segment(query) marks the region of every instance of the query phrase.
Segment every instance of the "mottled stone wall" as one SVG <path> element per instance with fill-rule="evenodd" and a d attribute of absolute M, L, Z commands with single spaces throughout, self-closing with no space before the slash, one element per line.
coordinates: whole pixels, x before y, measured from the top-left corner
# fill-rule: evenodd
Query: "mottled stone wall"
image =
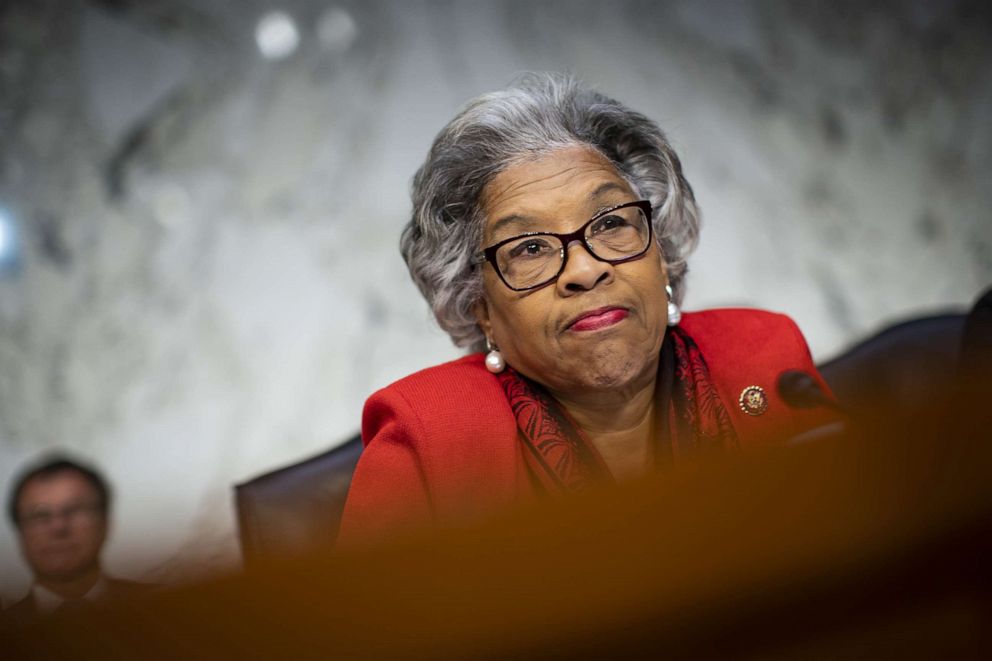
<path fill-rule="evenodd" d="M 659 121 L 679 149 L 705 215 L 701 246 L 691 263 L 687 308 L 748 304 L 785 311 L 800 321 L 818 359 L 894 319 L 967 305 L 992 278 L 992 78 L 989 13 L 982 3 L 600 2 L 285 2 L 280 5 L 299 25 L 299 48 L 283 60 L 265 60 L 254 41 L 256 23 L 276 2 L 125 0 L 83 3 L 32 0 L 5 4 L 0 12 L 0 208 L 17 222 L 23 249 L 19 262 L 0 270 L 0 482 L 45 447 L 70 448 L 102 465 L 118 488 L 117 533 L 108 551 L 108 566 L 117 573 L 154 580 L 184 578 L 237 561 L 230 484 L 334 444 L 357 430 L 363 398 L 397 377 L 459 354 L 432 322 L 397 253 L 398 234 L 409 212 L 408 183 L 435 133 L 468 97 L 504 85 L 524 69 L 569 70 Z M 27 584 L 9 527 L 0 530 L 0 593 L 12 597 Z"/>

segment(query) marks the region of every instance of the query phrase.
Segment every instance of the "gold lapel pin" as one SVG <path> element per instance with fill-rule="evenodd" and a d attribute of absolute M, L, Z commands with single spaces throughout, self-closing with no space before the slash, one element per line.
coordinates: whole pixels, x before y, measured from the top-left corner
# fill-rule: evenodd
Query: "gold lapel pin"
<path fill-rule="evenodd" d="M 757 416 L 762 414 L 768 409 L 768 399 L 764 390 L 760 386 L 752 385 L 743 389 L 739 398 L 739 404 L 742 411 L 751 416 Z"/>

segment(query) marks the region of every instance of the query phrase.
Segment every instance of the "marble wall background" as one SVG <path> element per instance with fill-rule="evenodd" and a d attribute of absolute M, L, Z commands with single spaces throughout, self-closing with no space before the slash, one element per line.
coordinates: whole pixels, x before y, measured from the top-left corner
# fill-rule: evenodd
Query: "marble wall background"
<path fill-rule="evenodd" d="M 68 448 L 104 467 L 117 489 L 116 532 L 105 559 L 112 572 L 149 580 L 182 580 L 238 563 L 230 485 L 334 444 L 356 431 L 364 397 L 402 375 L 459 354 L 431 320 L 397 253 L 398 235 L 409 211 L 407 185 L 435 133 L 469 97 L 505 85 L 521 70 L 569 70 L 662 123 L 680 152 L 705 214 L 701 247 L 692 260 L 686 308 L 746 304 L 785 311 L 799 320 L 818 359 L 828 358 L 855 339 L 900 318 L 966 306 L 992 279 L 992 56 L 990 12 L 982 2 L 795 3 L 782 1 L 474 2 L 135 0 L 76 1 L 24 0 L 0 8 L 0 209 L 15 225 L 21 253 L 0 268 L 0 484 L 46 447 Z M 255 36 L 260 20 L 274 9 L 295 20 L 299 45 L 280 59 L 266 59 Z M 0 529 L 0 594 L 11 599 L 28 585 L 7 521 Z M 262 44 L 272 56 L 291 49 L 293 33 L 277 22 Z"/>

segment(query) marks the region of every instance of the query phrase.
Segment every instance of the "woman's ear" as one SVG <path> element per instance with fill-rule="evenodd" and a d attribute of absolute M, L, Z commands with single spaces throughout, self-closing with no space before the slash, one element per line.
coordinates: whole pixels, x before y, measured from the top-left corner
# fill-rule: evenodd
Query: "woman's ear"
<path fill-rule="evenodd" d="M 488 304 L 485 298 L 479 298 L 472 307 L 472 311 L 475 318 L 482 331 L 488 338 L 492 337 L 491 321 L 489 315 Z"/>

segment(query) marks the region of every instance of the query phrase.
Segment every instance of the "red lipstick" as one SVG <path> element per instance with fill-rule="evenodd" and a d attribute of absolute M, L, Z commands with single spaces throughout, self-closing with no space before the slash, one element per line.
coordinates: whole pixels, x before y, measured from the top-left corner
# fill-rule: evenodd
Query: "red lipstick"
<path fill-rule="evenodd" d="M 569 325 L 568 330 L 581 332 L 598 330 L 618 323 L 627 317 L 629 313 L 626 309 L 617 307 L 605 307 L 584 313 L 578 317 Z"/>

